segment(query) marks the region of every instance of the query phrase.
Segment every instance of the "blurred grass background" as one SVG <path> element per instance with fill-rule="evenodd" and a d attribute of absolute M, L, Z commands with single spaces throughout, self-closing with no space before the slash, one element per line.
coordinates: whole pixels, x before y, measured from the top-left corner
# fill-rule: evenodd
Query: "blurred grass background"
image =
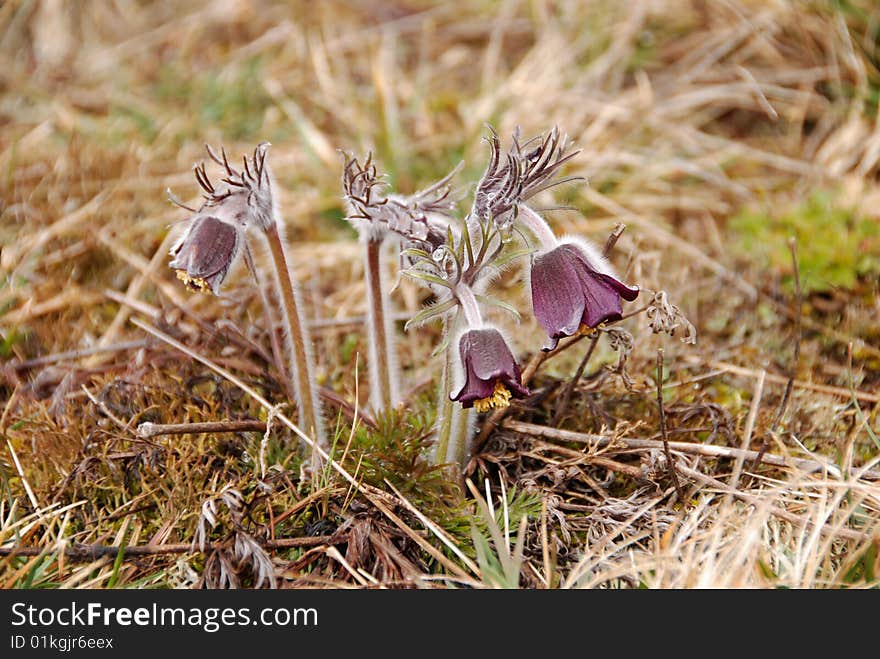
<path fill-rule="evenodd" d="M 559 126 L 583 150 L 565 173 L 585 177 L 589 185 L 556 189 L 541 202 L 575 207 L 548 215 L 555 229 L 602 240 L 618 220 L 628 224 L 613 259 L 629 281 L 670 294 L 701 332 L 696 349 L 646 334 L 643 319 L 632 321 L 638 341 L 630 366 L 638 388 L 652 391 L 651 359 L 663 344 L 670 376 L 683 378 L 720 361 L 838 387 L 875 391 L 880 381 L 880 114 L 880 10 L 872 1 L 639 0 L 635 1 L 515 0 L 459 3 L 330 1 L 321 3 L 223 0 L 169 3 L 98 0 L 87 3 L 11 0 L 0 5 L 0 351 L 6 366 L 0 386 L 4 436 L 16 449 L 40 504 L 85 496 L 103 501 L 75 523 L 85 539 L 119 531 L 115 509 L 150 491 L 156 507 L 141 516 L 142 536 L 187 540 L 203 493 L 224 480 L 215 464 L 225 449 L 203 438 L 175 456 L 181 470 L 165 483 L 157 472 L 135 487 L 151 464 L 144 449 L 118 428 L 107 427 L 80 387 L 92 390 L 123 419 L 203 420 L 245 413 L 259 415 L 220 384 L 193 382 L 204 373 L 145 350 L 21 369 L 20 365 L 48 355 L 144 338 L 126 322 L 133 309 L 181 328 L 183 338 L 272 390 L 271 369 L 254 358 L 267 345 L 262 313 L 244 272 L 237 274 L 223 299 L 187 295 L 166 266 L 169 229 L 188 215 L 167 202 L 166 187 L 187 202 L 198 199 L 191 165 L 203 159 L 206 141 L 239 155 L 268 139 L 288 235 L 313 322 L 328 328 L 317 335 L 322 383 L 350 401 L 354 395 L 353 362 L 365 343 L 355 320 L 364 310 L 355 234 L 343 220 L 338 149 L 373 153 L 395 189 L 411 193 L 465 161 L 457 180 L 466 194 L 485 164 L 487 123 L 506 138 L 518 125 L 527 137 Z M 855 412 L 801 391 L 791 428 L 809 448 L 840 457 L 857 422 Z M 675 400 L 721 405 L 740 428 L 748 408 L 752 380 L 726 376 Z M 408 384 L 428 389 L 438 365 L 427 357 L 437 338 L 428 330 L 402 340 L 402 363 Z M 806 336 L 799 364 L 793 364 L 791 235 L 798 239 Z M 617 420 L 653 422 L 649 400 L 630 402 L 616 381 L 605 404 Z M 114 451 L 128 455 L 119 474 L 110 465 L 90 485 L 105 490 L 99 498 L 80 471 Z M 510 333 L 521 355 L 535 350 L 542 338 L 529 317 Z M 2 465 L 6 500 L 24 499 L 22 480 L 10 457 Z M 399 309 L 412 315 L 424 301 L 422 292 L 404 282 L 394 295 Z M 569 378 L 581 356 L 572 354 L 548 366 L 547 378 Z M 758 423 L 769 425 L 782 388 L 775 385 Z M 574 416 L 562 422 L 578 430 L 611 417 Z M 511 299 L 525 300 L 520 278 L 504 284 Z M 855 453 L 868 459 L 876 448 L 862 435 Z M 598 361 L 613 364 L 615 355 L 603 348 Z M 865 411 L 876 426 L 875 405 Z M 854 369 L 846 360 L 852 342 Z"/>

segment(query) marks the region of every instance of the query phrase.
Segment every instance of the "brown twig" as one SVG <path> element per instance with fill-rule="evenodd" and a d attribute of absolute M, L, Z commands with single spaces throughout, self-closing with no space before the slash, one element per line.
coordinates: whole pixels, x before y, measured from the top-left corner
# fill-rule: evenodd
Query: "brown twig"
<path fill-rule="evenodd" d="M 267 422 L 254 419 L 166 424 L 158 424 L 150 422 L 141 423 L 137 429 L 138 437 L 145 439 L 162 435 L 239 432 L 265 432 Z M 320 392 L 325 399 L 339 407 L 349 418 L 354 416 L 354 407 L 334 392 L 322 388 Z M 376 430 L 376 422 L 370 417 L 365 415 L 359 410 L 357 414 L 359 420 L 372 429 Z"/>
<path fill-rule="evenodd" d="M 618 222 L 607 239 L 602 252 L 603 256 L 606 256 L 611 253 L 617 242 L 627 227 L 624 223 Z"/>
<path fill-rule="evenodd" d="M 11 364 L 11 368 L 17 371 L 21 371 L 53 364 L 64 361 L 81 359 L 83 357 L 104 353 L 124 351 L 148 346 L 151 342 L 145 339 L 97 346 L 91 348 L 79 349 L 56 353 Z"/>
<path fill-rule="evenodd" d="M 161 424 L 146 422 L 139 424 L 137 431 L 138 436 L 144 439 L 162 435 L 238 432 L 264 432 L 266 428 L 266 422 L 258 420 L 246 419 L 248 420 L 237 420 L 210 422 Z"/>
<path fill-rule="evenodd" d="M 792 260 L 796 292 L 795 325 L 796 338 L 795 343 L 793 361 L 790 369 L 790 373 L 781 402 L 770 428 L 764 436 L 758 455 L 750 468 L 753 472 L 759 467 L 765 453 L 769 447 L 770 440 L 776 433 L 786 411 L 793 388 L 800 358 L 800 354 L 802 339 L 802 329 L 801 325 L 803 298 L 799 274 L 799 265 L 797 251 L 797 242 L 795 237 L 790 237 L 789 244 Z"/>
<path fill-rule="evenodd" d="M 663 446 L 666 457 L 668 470 L 679 500 L 684 506 L 685 500 L 683 494 L 676 472 L 676 467 L 669 446 L 666 424 L 665 413 L 663 402 L 662 382 L 663 370 L 663 350 L 658 348 L 657 355 L 657 398 L 659 413 L 660 428 Z"/>
<path fill-rule="evenodd" d="M 559 456 L 566 456 L 567 460 L 555 463 L 556 466 L 578 465 L 584 463 L 605 468 L 609 470 L 625 474 L 630 477 L 640 479 L 644 477 L 644 473 L 641 467 L 637 465 L 622 463 L 602 455 L 585 455 L 583 451 L 579 451 L 548 442 L 537 441 L 533 444 L 538 451 L 551 451 Z M 528 451 L 520 454 L 531 457 L 549 464 L 549 459 L 538 452 Z M 601 492 L 601 486 L 596 490 Z"/>
<path fill-rule="evenodd" d="M 73 543 L 62 548 L 44 547 L 0 547 L 0 556 L 37 556 L 51 553 L 57 549 L 67 560 L 82 561 L 89 561 L 108 556 L 118 556 L 121 551 L 125 558 L 169 554 L 195 553 L 192 543 L 181 543 L 157 545 L 116 546 L 112 545 Z M 345 536 L 322 535 L 268 540 L 260 544 L 265 549 L 280 549 L 302 547 L 309 547 L 346 541 Z M 209 543 L 206 549 L 218 549 L 226 547 L 226 543 Z"/>
<path fill-rule="evenodd" d="M 595 333 L 591 338 L 590 344 L 574 375 L 567 384 L 562 394 L 561 399 L 554 414 L 552 421 L 553 425 L 558 425 L 570 401 L 571 396 L 577 384 L 580 380 L 598 342 L 599 333 Z"/>

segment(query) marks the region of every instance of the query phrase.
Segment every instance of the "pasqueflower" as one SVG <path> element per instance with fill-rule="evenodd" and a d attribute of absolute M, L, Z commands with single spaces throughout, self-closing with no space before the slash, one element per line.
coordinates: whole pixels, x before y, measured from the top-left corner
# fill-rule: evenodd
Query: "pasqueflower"
<path fill-rule="evenodd" d="M 186 232 L 171 250 L 172 260 L 169 265 L 176 270 L 177 277 L 190 289 L 211 292 L 217 296 L 220 287 L 242 247 L 241 231 L 232 225 L 212 215 L 198 215 L 192 219 Z"/>
<path fill-rule="evenodd" d="M 520 368 L 500 332 L 494 328 L 484 327 L 468 330 L 462 335 L 459 344 L 461 362 L 464 372 L 465 381 L 459 392 L 451 396 L 452 400 L 460 402 L 465 408 L 473 407 L 480 413 L 492 408 L 508 406 L 511 397 L 523 398 L 529 395 L 528 389 L 522 385 Z"/>
<path fill-rule="evenodd" d="M 601 256 L 593 250 L 573 242 L 564 242 L 549 250 L 539 254 L 534 259 L 531 271 L 531 283 L 533 310 L 536 318 L 551 340 L 542 348 L 546 351 L 554 349 L 560 338 L 580 333 L 588 333 L 602 323 L 622 319 L 622 298 L 628 301 L 634 301 L 639 293 L 638 287 L 631 287 L 623 283 L 610 273 L 610 269 Z"/>

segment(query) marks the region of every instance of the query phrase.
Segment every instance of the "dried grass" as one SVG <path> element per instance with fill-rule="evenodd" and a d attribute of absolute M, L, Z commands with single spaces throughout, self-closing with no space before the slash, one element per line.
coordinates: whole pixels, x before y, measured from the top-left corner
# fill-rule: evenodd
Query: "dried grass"
<path fill-rule="evenodd" d="M 845 11 L 824 2 L 636 2 L 319 4 L 195 2 L 181 13 L 160 4 L 13 2 L 0 5 L 0 435 L 0 587 L 484 587 L 875 587 L 879 584 L 877 451 L 867 430 L 877 425 L 879 287 L 875 278 L 793 308 L 776 273 L 732 252 L 726 219 L 747 205 L 790 206 L 816 188 L 832 189 L 860 213 L 876 217 L 879 163 L 877 8 L 864 1 Z M 582 150 L 564 172 L 590 182 L 540 194 L 535 205 L 577 207 L 548 214 L 556 230 L 603 239 L 618 221 L 628 225 L 612 256 L 629 281 L 668 295 L 697 328 L 696 347 L 650 332 L 644 313 L 625 322 L 637 340 L 625 366 L 630 380 L 610 369 L 617 357 L 601 341 L 554 423 L 557 402 L 584 354 L 577 346 L 544 363 L 532 383 L 537 395 L 511 412 L 516 421 L 606 437 L 660 439 L 653 362 L 659 346 L 665 350 L 665 405 L 670 441 L 757 450 L 834 466 L 815 471 L 672 451 L 689 500 L 675 501 L 663 450 L 551 440 L 539 433 L 498 429 L 472 462 L 472 476 L 491 513 L 451 486 L 420 457 L 430 434 L 436 331 L 430 327 L 402 336 L 400 362 L 411 394 L 407 412 L 350 427 L 368 381 L 353 365 L 365 351 L 363 282 L 355 235 L 342 221 L 339 148 L 375 154 L 397 191 L 414 192 L 465 160 L 458 182 L 476 180 L 484 164 L 486 122 L 506 136 L 518 125 L 527 136 L 560 126 Z M 263 138 L 271 140 L 288 237 L 309 313 L 339 466 L 365 489 L 358 491 L 335 472 L 310 473 L 286 426 L 274 424 L 265 444 L 261 431 L 141 437 L 138 424 L 267 419 L 267 411 L 240 388 L 127 322 L 141 317 L 251 386 L 273 406 L 286 400 L 259 297 L 245 272 L 234 273 L 222 299 L 187 294 L 164 266 L 170 228 L 185 217 L 164 200 L 168 186 L 187 202 L 198 193 L 189 171 L 207 141 L 243 153 Z M 543 340 L 527 316 L 510 336 L 524 362 Z M 426 300 L 405 280 L 393 294 L 401 318 L 413 316 Z M 210 525 L 201 517 L 205 503 L 233 490 L 241 495 L 234 507 L 216 507 Z M 792 364 L 795 316 L 804 313 L 799 363 Z M 773 425 L 788 378 L 796 379 L 784 419 Z M 525 299 L 522 281 L 514 275 L 503 282 L 508 299 Z M 70 550 L 120 547 L 123 560 Z M 164 552 L 197 539 L 205 551 Z M 320 544 L 284 545 L 311 536 Z"/>

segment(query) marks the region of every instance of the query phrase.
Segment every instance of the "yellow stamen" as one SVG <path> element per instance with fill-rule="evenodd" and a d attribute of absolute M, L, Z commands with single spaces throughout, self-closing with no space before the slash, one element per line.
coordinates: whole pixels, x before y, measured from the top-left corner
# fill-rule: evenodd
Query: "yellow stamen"
<path fill-rule="evenodd" d="M 210 293 L 214 293 L 207 281 L 203 278 L 190 276 L 186 271 L 177 269 L 176 272 L 177 278 L 183 282 L 186 287 L 192 290 Z"/>
<path fill-rule="evenodd" d="M 575 336 L 580 335 L 586 336 L 590 336 L 596 332 L 598 328 L 602 328 L 606 327 L 604 322 L 595 327 L 590 327 L 585 324 L 581 324 L 578 329 L 575 333 Z"/>
<path fill-rule="evenodd" d="M 510 403 L 511 393 L 501 381 L 496 381 L 495 383 L 493 395 L 486 398 L 475 400 L 473 404 L 474 408 L 477 412 L 485 412 L 492 408 L 499 408 L 508 407 Z"/>

